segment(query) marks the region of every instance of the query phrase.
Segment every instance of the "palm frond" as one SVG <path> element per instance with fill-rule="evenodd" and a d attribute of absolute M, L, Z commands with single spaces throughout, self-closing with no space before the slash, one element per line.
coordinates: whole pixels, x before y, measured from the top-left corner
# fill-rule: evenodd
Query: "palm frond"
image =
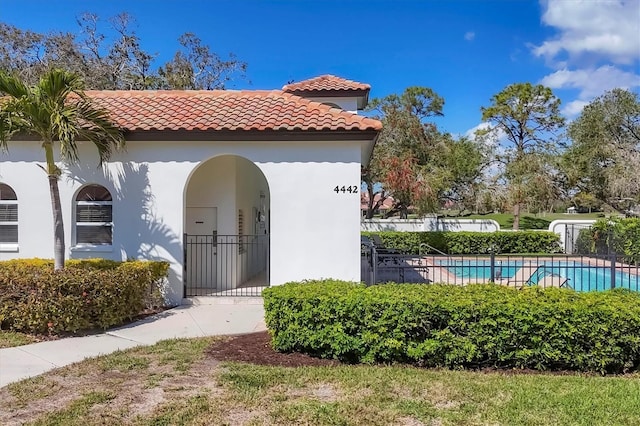
<path fill-rule="evenodd" d="M 124 136 L 122 130 L 111 122 L 107 110 L 95 106 L 89 99 L 79 101 L 76 105 L 79 117 L 83 124 L 82 128 L 79 133 L 80 138 L 89 140 L 97 146 L 101 164 L 109 159 L 114 151 L 124 148 L 125 142 Z"/>
<path fill-rule="evenodd" d="M 4 94 L 16 99 L 27 96 L 31 93 L 29 89 L 17 76 L 10 75 L 5 72 L 0 71 L 0 93 Z"/>
<path fill-rule="evenodd" d="M 60 102 L 66 100 L 72 93 L 82 98 L 86 97 L 83 92 L 84 88 L 84 84 L 82 80 L 78 75 L 59 69 L 53 69 L 41 78 L 35 88 L 37 95 L 44 101 Z"/>
<path fill-rule="evenodd" d="M 108 112 L 92 103 L 83 91 L 84 83 L 80 77 L 72 73 L 58 69 L 53 69 L 42 77 L 38 83 L 32 88 L 27 87 L 15 77 L 0 73 L 0 91 L 9 95 L 0 99 L 0 149 L 6 149 L 7 141 L 16 133 L 21 132 L 37 134 L 45 144 L 59 142 L 60 156 L 65 162 L 75 163 L 79 162 L 77 140 L 88 140 L 95 144 L 98 149 L 100 164 L 109 159 L 113 151 L 124 147 L 124 137 L 122 131 L 109 120 Z"/>
<path fill-rule="evenodd" d="M 25 97 L 15 98 L 8 96 L 0 98 L 0 149 L 6 152 L 7 148 L 7 143 L 16 133 L 28 131 L 29 127 L 22 114 L 22 110 L 25 103 Z"/>
<path fill-rule="evenodd" d="M 10 138 L 15 134 L 16 130 L 11 124 L 11 118 L 9 114 L 5 113 L 5 111 L 0 110 L 0 150 L 6 153 L 8 148 L 7 143 Z"/>

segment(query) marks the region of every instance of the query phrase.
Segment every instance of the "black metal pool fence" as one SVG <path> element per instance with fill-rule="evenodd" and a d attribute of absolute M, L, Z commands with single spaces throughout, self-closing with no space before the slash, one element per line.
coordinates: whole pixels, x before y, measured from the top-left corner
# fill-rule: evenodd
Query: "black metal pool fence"
<path fill-rule="evenodd" d="M 428 254 L 414 255 L 404 254 L 392 249 L 378 249 L 372 244 L 363 243 L 361 251 L 361 280 L 370 285 L 387 282 L 410 283 L 442 283 L 456 285 L 492 282 L 516 288 L 525 286 L 558 287 L 571 288 L 577 291 L 601 291 L 614 288 L 625 288 L 640 292 L 640 259 L 616 254 L 596 255 L 575 255 L 571 254 L 545 255 L 516 255 L 486 254 L 464 255 Z"/>

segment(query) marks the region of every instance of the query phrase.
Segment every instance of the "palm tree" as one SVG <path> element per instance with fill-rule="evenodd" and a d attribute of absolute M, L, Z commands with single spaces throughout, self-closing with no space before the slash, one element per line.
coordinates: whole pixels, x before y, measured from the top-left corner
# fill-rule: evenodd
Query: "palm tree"
<path fill-rule="evenodd" d="M 47 174 L 51 198 L 54 228 L 54 266 L 56 270 L 64 267 L 65 248 L 63 219 L 58 184 L 62 171 L 54 159 L 54 149 L 58 147 L 61 160 L 68 163 L 75 163 L 79 162 L 77 140 L 87 140 L 95 144 L 99 152 L 100 165 L 109 158 L 113 151 L 124 146 L 124 137 L 122 131 L 109 120 L 107 111 L 94 105 L 84 92 L 84 84 L 79 76 L 59 69 L 55 69 L 46 73 L 35 86 L 29 87 L 16 77 L 0 71 L 0 91 L 4 96 L 0 98 L 0 148 L 7 152 L 7 143 L 15 134 L 28 134 L 37 136 L 41 141 L 45 152 L 46 168 L 39 165 Z"/>

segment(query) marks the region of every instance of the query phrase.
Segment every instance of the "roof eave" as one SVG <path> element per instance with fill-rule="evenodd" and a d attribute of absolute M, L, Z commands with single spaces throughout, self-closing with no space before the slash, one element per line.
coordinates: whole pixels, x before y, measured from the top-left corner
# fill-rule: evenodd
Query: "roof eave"
<path fill-rule="evenodd" d="M 348 140 L 361 141 L 372 141 L 377 138 L 379 131 L 373 128 L 362 130 L 358 129 L 350 130 L 124 130 L 124 136 L 126 141 L 176 141 L 180 142 L 199 141 L 318 141 L 344 141 Z M 13 136 L 12 140 L 25 141 L 41 141 L 37 134 L 20 133 Z"/>
<path fill-rule="evenodd" d="M 368 167 L 373 155 L 374 150 L 380 134 L 380 132 L 377 132 L 373 139 L 371 139 L 370 143 L 363 147 L 363 152 L 361 160 L 362 167 Z"/>
<path fill-rule="evenodd" d="M 248 142 L 255 141 L 342 141 L 350 140 L 359 141 L 374 141 L 380 131 L 372 128 L 364 130 L 137 130 L 125 132 L 126 141 L 244 141 Z"/>
<path fill-rule="evenodd" d="M 338 98 L 342 97 L 347 98 L 357 98 L 357 105 L 359 110 L 363 109 L 367 106 L 370 89 L 346 90 L 297 90 L 284 92 L 304 98 L 314 97 L 315 98 Z"/>

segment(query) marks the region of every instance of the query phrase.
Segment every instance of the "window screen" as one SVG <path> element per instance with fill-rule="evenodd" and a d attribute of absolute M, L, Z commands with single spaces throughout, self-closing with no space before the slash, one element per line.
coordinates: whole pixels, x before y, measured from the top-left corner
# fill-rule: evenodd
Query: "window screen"
<path fill-rule="evenodd" d="M 14 191 L 10 186 L 0 183 L 0 244 L 18 244 L 18 204 L 17 197 Z"/>
<path fill-rule="evenodd" d="M 113 228 L 112 211 L 113 207 L 111 194 L 107 189 L 99 185 L 88 185 L 81 189 L 76 198 L 75 215 L 76 213 L 76 244 L 87 244 L 112 245 L 112 234 Z"/>

